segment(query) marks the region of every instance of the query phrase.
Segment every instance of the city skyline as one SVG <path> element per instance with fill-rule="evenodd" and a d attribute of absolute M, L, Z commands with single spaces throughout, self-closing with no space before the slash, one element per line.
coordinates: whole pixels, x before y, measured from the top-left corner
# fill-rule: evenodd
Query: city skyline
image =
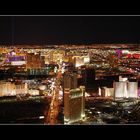
<path fill-rule="evenodd" d="M 67 16 L 63 15 L 30 16 L 26 15 L 23 16 L 13 15 L 0 16 L 0 124 L 33 124 L 56 125 L 85 125 L 128 124 L 140 124 L 140 40 L 140 16 L 111 16 L 96 15 L 86 16 L 71 15 Z"/>
<path fill-rule="evenodd" d="M 136 48 L 140 44 L 95 44 L 91 45 L 26 45 L 0 45 L 0 102 L 2 109 L 0 113 L 0 124 L 5 122 L 10 124 L 14 123 L 45 124 L 49 125 L 64 124 L 85 124 L 89 125 L 96 124 L 120 124 L 139 123 L 139 116 L 136 110 L 139 109 L 139 100 L 140 95 L 139 91 L 140 87 L 140 69 L 139 65 L 140 57 L 140 49 Z M 19 104 L 17 109 L 22 113 L 17 114 L 12 110 L 10 106 L 14 108 Z M 12 115 L 9 116 L 7 110 L 9 110 Z M 4 112 L 5 116 L 2 115 Z"/>

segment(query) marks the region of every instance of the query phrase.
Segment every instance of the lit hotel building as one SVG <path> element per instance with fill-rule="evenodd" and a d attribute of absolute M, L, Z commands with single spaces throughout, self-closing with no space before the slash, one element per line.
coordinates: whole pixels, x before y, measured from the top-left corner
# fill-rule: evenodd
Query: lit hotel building
<path fill-rule="evenodd" d="M 73 57 L 72 56 L 73 60 L 75 67 L 79 67 L 89 63 L 90 61 L 90 59 L 88 55 L 86 56 L 74 56 Z"/>
<path fill-rule="evenodd" d="M 126 82 L 121 81 L 120 82 L 116 82 L 114 83 L 115 95 L 115 99 L 118 98 L 138 98 L 138 82 L 130 82 L 124 81 Z"/>
<path fill-rule="evenodd" d="M 102 97 L 114 97 L 114 88 L 102 87 L 100 88 L 99 86 L 98 91 L 98 95 Z"/>
<path fill-rule="evenodd" d="M 82 120 L 85 115 L 84 111 L 85 105 L 85 98 L 84 100 L 85 93 L 84 88 L 81 87 L 81 89 L 79 88 L 75 89 L 71 89 L 71 91 L 69 88 L 65 89 L 64 98 L 64 120 L 65 124 L 69 124 L 77 121 Z"/>
<path fill-rule="evenodd" d="M 67 72 L 64 73 L 63 78 L 63 88 L 65 89 L 66 88 L 73 89 L 77 88 L 77 74 L 75 73 L 71 73 L 67 71 Z"/>
<path fill-rule="evenodd" d="M 28 87 L 27 83 L 17 84 L 16 84 L 9 82 L 5 82 L 1 81 L 0 84 L 0 96 L 12 96 L 20 94 L 27 94 L 28 92 Z"/>
<path fill-rule="evenodd" d="M 75 73 L 65 72 L 63 78 L 63 82 L 64 98 L 64 120 L 66 124 L 68 124 L 81 120 L 85 115 L 85 88 L 84 86 L 80 86 L 80 88 L 77 88 L 77 74 Z"/>
<path fill-rule="evenodd" d="M 0 96 L 7 96 L 16 95 L 15 89 L 15 85 L 10 82 L 0 82 Z"/>

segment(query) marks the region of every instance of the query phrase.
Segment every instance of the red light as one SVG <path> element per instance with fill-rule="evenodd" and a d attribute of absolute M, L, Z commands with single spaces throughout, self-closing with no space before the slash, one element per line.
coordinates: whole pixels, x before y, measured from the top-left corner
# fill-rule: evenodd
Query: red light
<path fill-rule="evenodd" d="M 132 55 L 130 54 L 127 55 L 128 58 L 132 58 Z"/>
<path fill-rule="evenodd" d="M 138 54 L 133 54 L 133 57 L 137 59 L 140 57 L 140 55 Z"/>
<path fill-rule="evenodd" d="M 140 54 L 129 54 L 128 53 L 127 58 L 132 58 L 139 59 L 140 58 Z"/>

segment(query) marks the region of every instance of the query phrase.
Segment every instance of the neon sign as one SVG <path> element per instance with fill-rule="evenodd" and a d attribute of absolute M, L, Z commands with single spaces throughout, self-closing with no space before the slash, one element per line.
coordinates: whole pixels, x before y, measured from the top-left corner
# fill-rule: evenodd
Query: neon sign
<path fill-rule="evenodd" d="M 117 53 L 118 58 L 121 58 L 122 54 L 122 50 L 118 50 L 120 49 L 116 50 L 116 55 Z"/>
<path fill-rule="evenodd" d="M 140 58 L 140 54 L 127 54 L 127 58 L 132 58 L 139 59 Z"/>
<path fill-rule="evenodd" d="M 24 61 L 25 60 L 25 56 L 16 56 L 12 57 L 9 57 L 9 61 L 11 62 L 12 61 Z"/>

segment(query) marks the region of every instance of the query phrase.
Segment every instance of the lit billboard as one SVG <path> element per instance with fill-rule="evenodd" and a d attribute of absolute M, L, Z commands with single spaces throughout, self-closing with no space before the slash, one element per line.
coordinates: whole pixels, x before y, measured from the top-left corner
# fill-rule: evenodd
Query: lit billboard
<path fill-rule="evenodd" d="M 16 66 L 17 65 L 23 65 L 27 63 L 24 61 L 12 61 L 11 64 L 12 65 Z"/>

